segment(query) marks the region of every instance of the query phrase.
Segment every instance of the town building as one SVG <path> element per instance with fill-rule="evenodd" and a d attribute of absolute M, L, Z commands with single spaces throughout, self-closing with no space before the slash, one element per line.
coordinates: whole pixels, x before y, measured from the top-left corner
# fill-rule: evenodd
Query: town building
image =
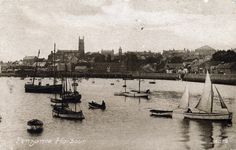
<path fill-rule="evenodd" d="M 104 63 L 102 62 L 100 63 L 94 63 L 92 66 L 92 71 L 95 73 L 123 73 L 127 72 L 127 68 L 123 63 L 111 62 L 112 63 L 104 62 Z"/>
<path fill-rule="evenodd" d="M 208 57 L 208 59 L 212 58 L 208 56 L 212 56 L 216 51 L 215 49 L 207 45 L 204 46 L 203 46 L 199 48 L 195 49 L 195 55 L 201 56 L 204 57 Z"/>
<path fill-rule="evenodd" d="M 37 58 L 36 56 L 25 56 L 23 59 L 23 65 L 27 66 L 31 66 L 36 62 Z"/>
<path fill-rule="evenodd" d="M 105 56 L 105 60 L 108 61 L 110 58 L 110 60 L 114 60 L 114 50 L 113 49 L 111 50 L 103 50 L 102 48 L 101 53 L 101 54 Z"/>
<path fill-rule="evenodd" d="M 58 62 L 73 63 L 71 64 L 76 63 L 79 59 L 83 59 L 84 57 L 85 52 L 84 45 L 84 37 L 81 39 L 79 36 L 78 49 L 76 50 L 64 50 L 58 49 L 55 54 L 55 60 Z M 52 62 L 53 60 L 53 51 L 50 52 L 52 53 L 48 55 L 48 61 Z"/>
<path fill-rule="evenodd" d="M 233 63 L 228 63 L 220 64 L 215 67 L 216 73 L 221 74 L 236 74 L 236 62 L 231 62 Z"/>

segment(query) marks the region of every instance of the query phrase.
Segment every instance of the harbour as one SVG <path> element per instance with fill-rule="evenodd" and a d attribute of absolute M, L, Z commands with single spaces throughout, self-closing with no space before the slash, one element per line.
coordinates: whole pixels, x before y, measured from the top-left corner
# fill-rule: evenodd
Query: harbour
<path fill-rule="evenodd" d="M 120 79 L 111 79 L 91 78 L 87 79 L 81 78 L 78 83 L 78 90 L 82 96 L 80 106 L 83 111 L 85 117 L 84 121 L 63 120 L 53 117 L 50 99 L 54 95 L 50 94 L 37 94 L 24 92 L 24 85 L 30 78 L 21 79 L 12 77 L 0 77 L 0 83 L 2 98 L 0 105 L 0 111 L 2 118 L 0 125 L 2 131 L 0 132 L 1 136 L 0 144 L 2 149 L 85 149 L 155 149 L 158 147 L 161 149 L 233 149 L 236 147 L 235 138 L 235 119 L 233 116 L 232 124 L 217 122 L 171 119 L 167 118 L 155 118 L 150 116 L 149 110 L 153 109 L 157 109 L 171 110 L 177 107 L 184 90 L 186 83 L 189 88 L 191 105 L 196 105 L 203 89 L 203 83 L 165 80 L 155 80 L 156 84 L 149 84 L 150 80 L 141 80 L 141 90 L 149 89 L 151 92 L 150 99 L 117 96 L 113 96 L 115 92 L 124 91 L 123 87 L 124 81 Z M 226 85 L 216 85 L 221 93 L 229 110 L 235 113 L 236 104 L 235 103 L 235 94 L 236 90 L 234 86 Z M 26 122 L 33 117 L 44 121 L 44 131 L 39 135 L 32 135 L 26 132 Z M 103 111 L 98 109 L 93 110 L 89 109 L 88 102 L 95 100 L 100 103 L 105 100 L 107 109 Z M 139 80 L 127 80 L 127 90 L 137 90 Z M 49 83 L 53 84 L 53 79 L 44 78 L 41 84 Z M 23 139 L 28 139 L 34 141 L 38 141 L 32 145 L 27 142 L 22 142 Z M 52 142 L 41 144 L 39 140 L 51 140 Z M 114 85 L 109 84 L 114 82 Z M 219 103 L 214 104 L 219 106 Z"/>
<path fill-rule="evenodd" d="M 0 0 L 0 106 L 0 150 L 236 150 L 236 33 L 236 0 L 98 0 L 62 0 L 58 1 L 38 0 Z"/>

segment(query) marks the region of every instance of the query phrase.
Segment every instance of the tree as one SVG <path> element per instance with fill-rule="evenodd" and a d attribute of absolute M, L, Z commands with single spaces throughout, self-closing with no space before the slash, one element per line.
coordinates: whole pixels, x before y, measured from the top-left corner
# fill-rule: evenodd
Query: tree
<path fill-rule="evenodd" d="M 210 60 L 215 61 L 231 62 L 236 62 L 236 54 L 235 52 L 231 50 L 226 51 L 222 50 L 224 51 L 218 51 L 212 55 L 212 59 Z"/>
<path fill-rule="evenodd" d="M 105 62 L 105 56 L 100 54 L 95 54 L 94 57 L 94 61 L 97 62 Z"/>
<path fill-rule="evenodd" d="M 183 61 L 182 57 L 176 56 L 175 56 L 171 58 L 170 61 L 172 63 L 183 63 Z"/>

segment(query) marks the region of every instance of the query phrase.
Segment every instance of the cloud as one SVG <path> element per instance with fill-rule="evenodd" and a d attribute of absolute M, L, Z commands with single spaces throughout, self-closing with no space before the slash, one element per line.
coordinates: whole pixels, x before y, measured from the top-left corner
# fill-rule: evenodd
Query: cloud
<path fill-rule="evenodd" d="M 236 47 L 234 40 L 236 37 L 236 5 L 234 0 L 210 0 L 206 3 L 202 0 L 157 0 L 91 0 L 63 0 L 59 1 L 53 0 L 17 0 L 15 1 L 1 1 L 0 18 L 1 23 L 0 28 L 1 33 L 0 38 L 0 51 L 1 55 L 0 59 L 7 59 L 7 54 L 11 55 L 17 59 L 22 58 L 26 55 L 33 55 L 38 48 L 42 49 L 42 53 L 45 57 L 51 49 L 54 42 L 57 42 L 58 48 L 63 49 L 76 49 L 78 36 L 85 36 L 85 45 L 87 51 L 97 51 L 101 49 L 114 49 L 121 46 L 126 50 L 159 50 L 171 48 L 179 49 L 184 47 L 193 49 L 206 44 L 216 48 L 227 48 Z M 10 48 L 10 52 L 5 51 Z"/>

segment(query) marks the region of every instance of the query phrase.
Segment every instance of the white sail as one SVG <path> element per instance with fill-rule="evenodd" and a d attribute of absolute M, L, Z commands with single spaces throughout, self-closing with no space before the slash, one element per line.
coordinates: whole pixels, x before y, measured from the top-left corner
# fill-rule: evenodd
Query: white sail
<path fill-rule="evenodd" d="M 223 100 L 222 96 L 221 95 L 216 87 L 215 85 L 215 87 L 220 101 L 221 106 L 223 109 L 227 109 L 227 107 Z"/>
<path fill-rule="evenodd" d="M 181 98 L 180 101 L 178 108 L 187 109 L 189 105 L 189 91 L 187 86 L 186 85 L 184 93 Z"/>
<path fill-rule="evenodd" d="M 203 92 L 201 96 L 201 98 L 198 103 L 196 107 L 198 109 L 204 111 L 208 113 L 212 113 L 213 97 L 213 92 L 212 85 L 208 71 L 206 75 L 205 84 L 203 90 Z"/>

